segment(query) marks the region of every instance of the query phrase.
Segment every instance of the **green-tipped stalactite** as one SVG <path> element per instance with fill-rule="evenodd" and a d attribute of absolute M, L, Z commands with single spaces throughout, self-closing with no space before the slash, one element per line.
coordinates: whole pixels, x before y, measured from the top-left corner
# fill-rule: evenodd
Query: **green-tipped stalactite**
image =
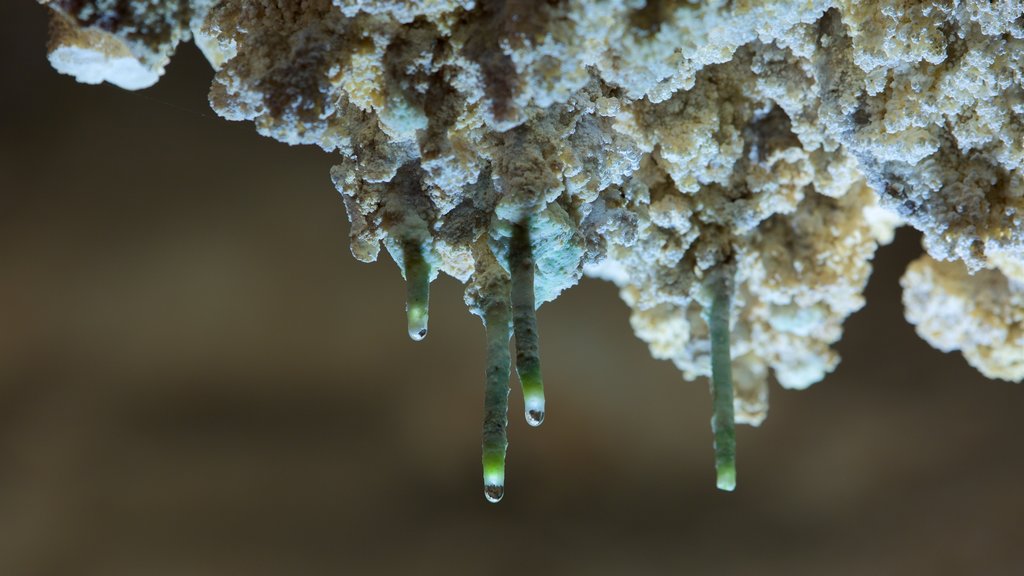
<path fill-rule="evenodd" d="M 408 241 L 404 247 L 404 266 L 407 285 L 407 312 L 409 336 L 416 341 L 420 341 L 427 335 L 429 299 L 430 266 L 425 257 L 423 243 L 416 241 Z"/>
<path fill-rule="evenodd" d="M 525 416 L 528 423 L 533 426 L 538 426 L 543 422 L 545 415 L 545 401 L 539 354 L 539 339 L 537 327 L 534 283 L 535 269 L 528 221 L 514 226 L 510 247 L 509 265 L 511 278 L 511 293 L 516 352 L 516 366 L 524 397 Z"/>
<path fill-rule="evenodd" d="M 712 301 L 708 321 L 710 331 L 711 347 L 713 415 L 711 422 L 714 436 L 714 446 L 716 459 L 717 487 L 728 492 L 734 490 L 736 482 L 735 451 L 736 453 L 734 408 L 730 348 L 730 314 L 733 278 L 729 267 L 721 267 L 712 279 Z"/>
<path fill-rule="evenodd" d="M 487 358 L 482 439 L 482 460 L 485 498 L 492 503 L 500 501 L 504 493 L 505 460 L 508 443 L 507 437 L 509 382 L 511 360 L 509 351 L 510 329 L 510 308 L 507 293 L 495 299 L 485 312 L 484 321 L 487 339 Z"/>

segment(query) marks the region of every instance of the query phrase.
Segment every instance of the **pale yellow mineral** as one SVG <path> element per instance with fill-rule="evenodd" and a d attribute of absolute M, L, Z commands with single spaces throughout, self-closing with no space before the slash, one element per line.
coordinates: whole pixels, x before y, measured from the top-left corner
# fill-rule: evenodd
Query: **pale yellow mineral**
<path fill-rule="evenodd" d="M 961 262 L 940 262 L 925 256 L 911 264 L 901 281 L 904 291 L 903 300 L 908 321 L 915 325 L 918 334 L 934 347 L 945 352 L 960 350 L 971 365 L 988 377 L 1014 381 L 1024 380 L 1024 283 L 1008 277 L 997 270 L 982 270 L 972 275 Z"/>

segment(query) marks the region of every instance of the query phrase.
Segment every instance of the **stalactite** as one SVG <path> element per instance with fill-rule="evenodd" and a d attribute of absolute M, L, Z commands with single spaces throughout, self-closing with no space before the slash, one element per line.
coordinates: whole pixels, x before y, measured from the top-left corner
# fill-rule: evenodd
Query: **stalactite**
<path fill-rule="evenodd" d="M 422 243 L 407 240 L 404 245 L 404 265 L 407 287 L 407 306 L 406 304 L 409 337 L 416 341 L 420 341 L 426 337 L 428 329 L 430 267 L 424 256 Z"/>
<path fill-rule="evenodd" d="M 507 293 L 491 294 L 492 301 L 485 311 L 484 322 L 487 339 L 486 383 L 484 397 L 484 415 L 482 441 L 482 459 L 484 483 L 484 494 L 489 501 L 495 503 L 501 500 L 504 494 L 505 462 L 508 443 L 507 437 L 509 382 L 511 363 L 509 348 L 511 333 L 510 305 Z"/>
<path fill-rule="evenodd" d="M 736 468 L 735 461 L 736 453 L 734 400 L 730 346 L 730 315 L 731 311 L 732 275 L 728 265 L 724 265 L 712 273 L 711 285 L 712 299 L 708 317 L 711 345 L 711 361 L 712 367 L 711 390 L 713 401 L 713 416 L 711 421 L 714 438 L 714 445 L 718 488 L 727 491 L 734 490 L 736 483 Z"/>
<path fill-rule="evenodd" d="M 535 271 L 528 222 L 514 225 L 509 254 L 509 265 L 511 276 L 511 292 L 516 354 L 516 368 L 523 392 L 526 421 L 532 426 L 539 426 L 545 419 L 545 401 L 539 354 L 539 340 L 536 315 L 534 275 Z"/>

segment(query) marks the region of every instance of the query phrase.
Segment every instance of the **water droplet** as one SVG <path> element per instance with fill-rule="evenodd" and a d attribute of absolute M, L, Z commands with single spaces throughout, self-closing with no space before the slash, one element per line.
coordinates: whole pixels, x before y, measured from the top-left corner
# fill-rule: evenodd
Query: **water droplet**
<path fill-rule="evenodd" d="M 526 421 L 531 426 L 535 427 L 539 426 L 543 423 L 545 416 L 545 400 L 542 383 L 540 381 L 539 377 L 533 378 L 526 376 L 521 376 L 521 381 L 523 385 Z"/>
<path fill-rule="evenodd" d="M 504 490 L 503 485 L 485 485 L 484 490 L 485 499 L 492 503 L 498 503 L 503 498 Z"/>
<path fill-rule="evenodd" d="M 542 410 L 526 410 L 526 419 L 528 424 L 535 427 L 539 426 L 544 422 L 545 412 Z"/>
<path fill-rule="evenodd" d="M 410 309 L 408 312 L 408 330 L 410 338 L 415 341 L 421 341 L 427 336 L 427 316 L 425 311 L 420 312 Z"/>

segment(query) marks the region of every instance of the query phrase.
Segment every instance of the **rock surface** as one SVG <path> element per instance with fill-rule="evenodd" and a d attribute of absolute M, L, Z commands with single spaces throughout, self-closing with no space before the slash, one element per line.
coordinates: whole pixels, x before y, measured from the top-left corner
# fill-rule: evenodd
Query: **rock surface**
<path fill-rule="evenodd" d="M 56 68 L 85 82 L 109 81 L 131 90 L 155 83 L 178 42 L 194 37 L 216 71 L 209 102 L 225 119 L 253 121 L 260 133 L 290 144 L 315 144 L 339 157 L 331 175 L 350 217 L 353 254 L 362 261 L 376 261 L 382 244 L 401 267 L 408 242 L 424 246 L 431 267 L 468 283 L 466 303 L 479 315 L 504 297 L 512 228 L 527 223 L 536 264 L 536 304 L 552 300 L 587 274 L 615 282 L 632 311 L 632 327 L 656 357 L 673 361 L 688 380 L 710 374 L 707 277 L 723 265 L 735 269 L 732 339 L 736 420 L 757 425 L 766 415 L 769 377 L 792 389 L 810 386 L 836 367 L 843 320 L 860 308 L 873 254 L 903 222 L 921 231 L 928 257 L 912 265 L 903 281 L 908 318 L 934 347 L 959 350 L 987 376 L 1023 379 L 1019 326 L 1023 311 L 1017 273 L 1024 265 L 1024 178 L 1024 1 L 714 0 L 231 0 L 177 1 L 51 0 L 55 25 L 50 57 Z"/>

